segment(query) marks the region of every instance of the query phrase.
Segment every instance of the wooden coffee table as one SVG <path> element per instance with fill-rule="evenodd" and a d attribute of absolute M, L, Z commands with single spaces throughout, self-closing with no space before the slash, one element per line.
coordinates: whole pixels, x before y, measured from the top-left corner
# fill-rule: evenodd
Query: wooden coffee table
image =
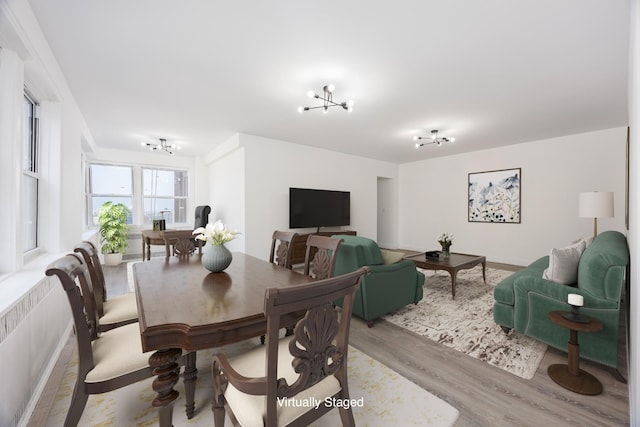
<path fill-rule="evenodd" d="M 415 263 L 417 267 L 429 270 L 445 270 L 451 275 L 452 289 L 452 298 L 455 299 L 456 287 L 456 277 L 459 270 L 466 269 L 470 269 L 481 263 L 482 269 L 484 283 L 486 286 L 486 259 L 484 256 L 456 253 L 451 253 L 448 258 L 432 259 L 426 258 L 423 252 L 416 255 L 405 257 L 407 259 Z"/>

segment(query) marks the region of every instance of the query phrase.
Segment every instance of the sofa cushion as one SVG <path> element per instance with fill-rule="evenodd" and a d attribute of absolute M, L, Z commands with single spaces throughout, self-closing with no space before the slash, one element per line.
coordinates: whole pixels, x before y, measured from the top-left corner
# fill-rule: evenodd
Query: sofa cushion
<path fill-rule="evenodd" d="M 581 240 L 577 243 L 561 248 L 553 248 L 550 253 L 549 258 L 549 265 L 543 274 L 543 278 L 558 283 L 568 285 L 577 283 L 579 259 L 586 248 L 586 242 Z"/>
<path fill-rule="evenodd" d="M 403 252 L 399 252 L 382 249 L 380 249 L 381 255 L 383 259 L 385 265 L 394 264 L 402 260 L 405 254 Z"/>
<path fill-rule="evenodd" d="M 384 263 L 380 250 L 377 244 L 374 240 L 359 236 L 345 235 L 338 235 L 340 234 L 331 236 L 334 238 L 343 239 L 343 245 L 358 246 L 362 252 L 364 259 L 364 265 L 380 265 Z"/>

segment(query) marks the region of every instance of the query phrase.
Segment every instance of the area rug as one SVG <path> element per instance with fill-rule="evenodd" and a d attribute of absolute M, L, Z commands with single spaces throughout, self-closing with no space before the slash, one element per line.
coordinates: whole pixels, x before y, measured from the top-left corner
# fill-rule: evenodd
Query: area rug
<path fill-rule="evenodd" d="M 450 274 L 444 271 L 423 271 L 426 276 L 423 299 L 416 305 L 409 305 L 392 314 L 383 317 L 383 319 L 425 337 L 526 379 L 532 379 L 545 353 L 547 345 L 512 330 L 507 336 L 493 320 L 493 287 L 512 273 L 508 271 L 490 268 L 486 269 L 487 286 L 483 283 L 481 265 L 474 268 L 458 272 L 456 284 L 456 298 L 452 299 Z"/>
<path fill-rule="evenodd" d="M 360 401 L 353 408 L 355 422 L 359 427 L 370 426 L 452 426 L 458 417 L 458 410 L 355 348 L 351 347 L 348 354 L 350 397 Z M 90 396 L 79 425 L 84 426 L 150 426 L 158 424 L 157 411 L 150 405 L 155 395 L 151 387 L 152 378 L 112 392 Z M 197 360 L 198 374 L 196 394 L 196 412 L 193 419 L 187 420 L 185 414 L 182 381 L 175 387 L 181 395 L 174 405 L 173 426 L 213 426 L 213 417 L 210 404 L 213 394 L 211 383 L 210 366 L 213 351 L 198 352 Z M 76 378 L 77 358 L 75 351 L 67 368 L 46 425 L 56 427 L 63 425 Z M 337 427 L 341 425 L 338 411 L 334 409 L 311 425 L 318 427 Z M 256 339 L 224 348 L 227 354 L 244 351 L 258 344 Z M 230 426 L 231 422 L 227 416 L 224 426 Z"/>

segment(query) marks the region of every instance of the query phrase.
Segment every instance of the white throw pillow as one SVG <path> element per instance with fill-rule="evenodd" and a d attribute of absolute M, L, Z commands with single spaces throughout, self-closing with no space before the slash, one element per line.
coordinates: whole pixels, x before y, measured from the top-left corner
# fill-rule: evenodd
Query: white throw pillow
<path fill-rule="evenodd" d="M 579 260 L 586 247 L 586 242 L 582 240 L 576 243 L 563 248 L 555 248 L 551 250 L 549 258 L 549 267 L 543 273 L 543 278 L 552 281 L 562 284 L 573 284 L 577 282 Z"/>
<path fill-rule="evenodd" d="M 571 245 L 574 245 L 580 243 L 581 241 L 585 242 L 585 249 L 593 242 L 594 238 L 593 236 L 588 236 L 577 240 L 571 243 Z"/>

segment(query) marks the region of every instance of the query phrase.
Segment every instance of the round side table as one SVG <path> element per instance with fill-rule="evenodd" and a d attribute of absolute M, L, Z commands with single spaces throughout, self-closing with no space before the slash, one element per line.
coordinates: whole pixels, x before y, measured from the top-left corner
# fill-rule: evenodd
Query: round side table
<path fill-rule="evenodd" d="M 579 355 L 578 332 L 596 332 L 602 330 L 603 326 L 601 322 L 591 317 L 582 315 L 581 316 L 587 323 L 580 323 L 563 317 L 572 313 L 568 311 L 552 311 L 548 313 L 548 318 L 554 323 L 570 330 L 570 338 L 568 344 L 568 364 L 553 364 L 548 367 L 548 374 L 551 379 L 563 387 L 574 392 L 585 395 L 596 395 L 601 393 L 603 389 L 601 382 L 594 376 L 587 372 L 579 368 Z"/>

